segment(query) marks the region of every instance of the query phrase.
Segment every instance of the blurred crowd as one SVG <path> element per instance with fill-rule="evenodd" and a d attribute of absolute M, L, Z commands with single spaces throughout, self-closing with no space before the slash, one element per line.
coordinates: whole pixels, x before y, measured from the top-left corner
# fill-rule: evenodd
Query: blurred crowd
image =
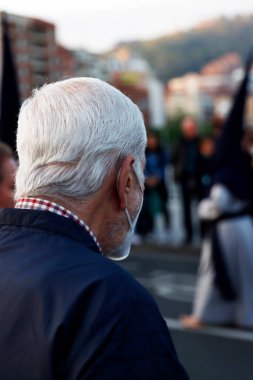
<path fill-rule="evenodd" d="M 181 136 L 173 147 L 170 155 L 166 154 L 166 150 L 162 149 L 158 136 L 153 133 L 149 133 L 146 157 L 147 164 L 146 175 L 146 189 L 144 195 L 144 209 L 139 221 L 139 228 L 137 232 L 143 239 L 150 239 L 157 219 L 157 215 L 162 215 L 167 229 L 170 225 L 171 218 L 168 214 L 169 205 L 168 188 L 166 188 L 165 173 L 166 164 L 172 166 L 173 180 L 177 183 L 180 196 L 182 213 L 181 218 L 184 237 L 182 243 L 192 244 L 194 235 L 194 219 L 198 221 L 201 240 L 201 254 L 194 300 L 191 314 L 179 317 L 181 322 L 185 328 L 200 328 L 207 324 L 212 324 L 248 328 L 253 328 L 253 178 L 253 130 L 244 128 L 244 112 L 247 94 L 249 74 L 252 60 L 250 56 L 242 82 L 233 100 L 230 111 L 224 120 L 215 120 L 211 134 L 203 136 L 199 134 L 197 123 L 192 117 L 185 117 L 181 124 Z"/>
<path fill-rule="evenodd" d="M 215 166 L 215 150 L 216 142 L 219 136 L 223 120 L 215 117 L 212 122 L 212 133 L 201 135 L 196 120 L 188 116 L 182 119 L 181 128 L 181 137 L 170 147 L 164 145 L 158 131 L 148 130 L 148 141 L 146 151 L 145 184 L 144 200 L 142 210 L 137 225 L 134 243 L 138 244 L 144 241 L 173 244 L 172 227 L 173 222 L 171 189 L 176 186 L 179 200 L 181 204 L 178 209 L 182 230 L 182 244 L 191 244 L 194 240 L 194 235 L 199 234 L 199 243 L 204 236 L 205 222 L 198 217 L 198 205 L 201 201 L 209 196 L 210 190 L 214 182 Z M 246 128 L 242 141 L 242 148 L 251 164 L 251 173 L 249 181 L 251 187 L 249 205 L 253 216 L 253 128 Z"/>

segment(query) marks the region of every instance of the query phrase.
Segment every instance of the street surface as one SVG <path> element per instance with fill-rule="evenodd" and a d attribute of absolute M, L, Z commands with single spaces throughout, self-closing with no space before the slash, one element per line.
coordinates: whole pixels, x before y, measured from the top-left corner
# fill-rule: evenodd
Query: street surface
<path fill-rule="evenodd" d="M 194 292 L 199 255 L 199 249 L 171 247 L 160 247 L 146 245 L 132 248 L 132 252 L 129 258 L 120 264 L 150 291 L 154 297 L 168 325 L 180 359 L 189 374 L 191 380 L 253 380 L 253 331 L 219 327 L 208 327 L 198 331 L 192 331 L 183 329 L 178 321 L 178 315 L 190 313 Z"/>

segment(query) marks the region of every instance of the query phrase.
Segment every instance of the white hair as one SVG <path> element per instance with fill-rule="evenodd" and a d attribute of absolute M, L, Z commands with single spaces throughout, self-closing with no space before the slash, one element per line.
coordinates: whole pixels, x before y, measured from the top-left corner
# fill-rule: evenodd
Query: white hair
<path fill-rule="evenodd" d="M 22 104 L 18 121 L 17 140 L 17 150 L 19 158 L 19 166 L 16 178 L 16 193 L 14 197 L 50 195 L 82 200 L 99 190 L 106 176 L 119 165 L 122 159 L 130 154 L 134 156 L 138 175 L 142 179 L 141 162 L 144 158 L 146 141 L 146 132 L 141 112 L 131 100 L 114 87 L 98 79 L 92 78 L 73 78 L 67 80 L 45 85 L 41 88 L 34 91 L 32 96 Z"/>

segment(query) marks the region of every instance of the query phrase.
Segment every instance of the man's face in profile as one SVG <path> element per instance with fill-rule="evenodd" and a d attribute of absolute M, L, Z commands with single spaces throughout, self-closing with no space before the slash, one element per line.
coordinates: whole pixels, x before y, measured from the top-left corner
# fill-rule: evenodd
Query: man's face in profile
<path fill-rule="evenodd" d="M 1 166 L 1 172 L 0 191 L 0 208 L 9 208 L 14 207 L 14 184 L 16 168 L 16 163 L 14 159 L 12 158 L 5 158 Z"/>

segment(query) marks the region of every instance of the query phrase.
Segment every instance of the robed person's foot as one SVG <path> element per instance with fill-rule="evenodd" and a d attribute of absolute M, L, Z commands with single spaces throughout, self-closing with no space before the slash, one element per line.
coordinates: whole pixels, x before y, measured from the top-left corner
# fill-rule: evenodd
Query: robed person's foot
<path fill-rule="evenodd" d="M 194 316 L 192 315 L 183 315 L 179 317 L 179 319 L 183 327 L 191 329 L 200 329 L 204 327 L 205 326 L 203 322 Z"/>

